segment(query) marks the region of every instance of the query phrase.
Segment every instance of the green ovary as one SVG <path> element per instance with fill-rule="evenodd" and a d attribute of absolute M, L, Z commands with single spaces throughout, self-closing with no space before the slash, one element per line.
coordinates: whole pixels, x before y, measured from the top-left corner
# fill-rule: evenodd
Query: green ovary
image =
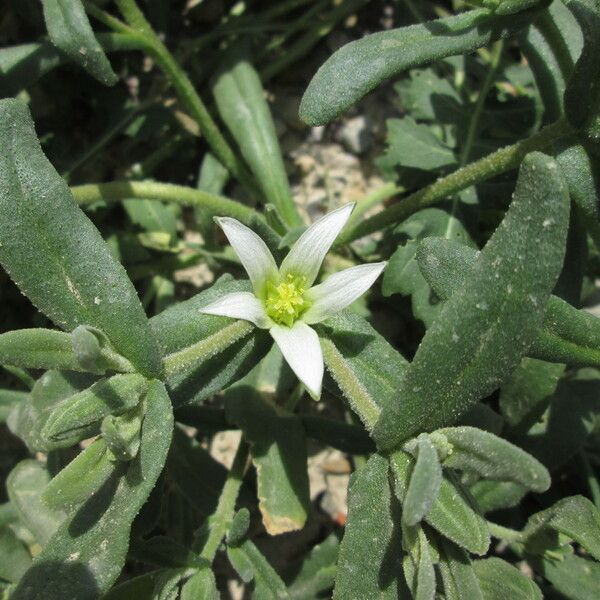
<path fill-rule="evenodd" d="M 298 277 L 288 274 L 283 281 L 276 283 L 269 283 L 267 286 L 267 292 L 265 304 L 267 314 L 272 320 L 279 324 L 291 327 L 298 318 L 309 308 L 310 304 L 305 297 L 305 293 L 306 277 Z"/>

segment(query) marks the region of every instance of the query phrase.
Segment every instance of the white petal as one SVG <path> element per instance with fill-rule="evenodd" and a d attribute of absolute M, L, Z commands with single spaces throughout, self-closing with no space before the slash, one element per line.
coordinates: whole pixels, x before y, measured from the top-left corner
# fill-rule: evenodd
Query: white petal
<path fill-rule="evenodd" d="M 201 313 L 235 318 L 250 321 L 260 328 L 266 329 L 272 325 L 272 321 L 267 315 L 261 302 L 250 292 L 239 292 L 228 294 L 211 303 L 205 307 L 198 309 Z"/>
<path fill-rule="evenodd" d="M 235 219 L 227 217 L 220 217 L 216 219 L 226 236 L 248 274 L 254 290 L 257 295 L 262 296 L 266 280 L 277 278 L 278 271 L 275 261 L 270 251 L 262 239 L 250 229 Z"/>
<path fill-rule="evenodd" d="M 304 322 L 311 324 L 316 323 L 324 320 L 347 307 L 370 288 L 386 266 L 387 262 L 378 262 L 380 263 L 366 264 L 352 267 L 332 275 L 322 283 L 310 289 L 307 293 L 307 298 L 314 303 L 301 318 Z"/>
<path fill-rule="evenodd" d="M 306 285 L 310 286 L 315 281 L 323 260 L 334 241 L 346 223 L 355 205 L 354 203 L 350 203 L 323 216 L 308 228 L 295 243 L 281 265 L 280 272 L 284 277 L 289 273 L 295 276 L 306 276 Z"/>
<path fill-rule="evenodd" d="M 270 332 L 287 362 L 298 378 L 305 386 L 313 398 L 317 400 L 320 398 L 324 368 L 323 356 L 318 336 L 314 330 L 301 321 L 297 321 L 291 328 L 276 325 L 271 328 Z"/>

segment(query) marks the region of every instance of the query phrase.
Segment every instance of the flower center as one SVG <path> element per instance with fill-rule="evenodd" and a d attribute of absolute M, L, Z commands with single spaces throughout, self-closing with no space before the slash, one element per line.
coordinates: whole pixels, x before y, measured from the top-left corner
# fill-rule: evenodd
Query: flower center
<path fill-rule="evenodd" d="M 266 307 L 266 311 L 269 317 L 277 323 L 291 327 L 294 323 L 310 305 L 304 296 L 306 281 L 306 277 L 298 277 L 288 274 L 285 279 L 276 285 L 272 283 L 267 284 Z"/>

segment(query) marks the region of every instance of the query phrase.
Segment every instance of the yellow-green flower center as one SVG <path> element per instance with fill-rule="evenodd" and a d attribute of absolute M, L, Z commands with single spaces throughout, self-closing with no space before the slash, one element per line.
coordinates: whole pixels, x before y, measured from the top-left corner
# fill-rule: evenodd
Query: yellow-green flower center
<path fill-rule="evenodd" d="M 304 296 L 306 285 L 306 277 L 298 277 L 288 274 L 284 280 L 277 283 L 271 282 L 267 284 L 267 291 L 265 304 L 267 313 L 270 318 L 277 323 L 291 327 L 294 323 L 308 308 L 310 304 Z"/>

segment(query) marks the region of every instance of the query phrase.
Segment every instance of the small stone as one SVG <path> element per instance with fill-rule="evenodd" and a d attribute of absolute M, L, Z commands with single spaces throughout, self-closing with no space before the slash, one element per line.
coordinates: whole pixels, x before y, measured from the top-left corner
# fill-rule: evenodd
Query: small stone
<path fill-rule="evenodd" d="M 365 153 L 371 146 L 373 141 L 373 137 L 368 125 L 367 119 L 363 116 L 358 116 L 350 119 L 343 125 L 338 134 L 339 139 L 347 150 L 359 155 Z"/>

